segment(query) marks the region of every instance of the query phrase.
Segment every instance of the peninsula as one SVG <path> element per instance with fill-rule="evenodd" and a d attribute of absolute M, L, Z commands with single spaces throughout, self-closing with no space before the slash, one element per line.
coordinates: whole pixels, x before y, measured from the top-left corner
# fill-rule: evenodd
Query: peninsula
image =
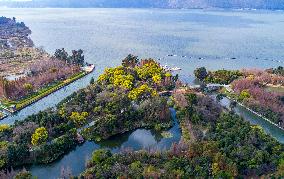
<path fill-rule="evenodd" d="M 42 49 L 34 47 L 34 43 L 30 38 L 31 30 L 22 22 L 17 22 L 15 18 L 12 19 L 1 16 L 0 21 L 0 99 L 0 110 L 13 113 L 33 103 L 78 79 L 92 72 L 94 69 L 94 65 L 86 65 L 84 59 L 83 50 L 73 50 L 71 56 L 63 49 L 57 49 L 54 55 L 50 55 Z"/>

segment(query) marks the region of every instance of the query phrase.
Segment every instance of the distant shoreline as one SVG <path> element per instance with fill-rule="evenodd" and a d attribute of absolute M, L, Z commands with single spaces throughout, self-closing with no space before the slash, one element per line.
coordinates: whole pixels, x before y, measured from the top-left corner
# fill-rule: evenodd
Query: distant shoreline
<path fill-rule="evenodd" d="M 222 11 L 232 11 L 245 12 L 264 11 L 269 11 L 276 12 L 278 11 L 283 12 L 284 10 L 284 8 L 238 8 L 227 8 L 209 7 L 204 7 L 180 8 L 160 7 L 127 7 L 129 6 L 114 7 L 108 6 L 110 7 L 104 6 L 106 7 L 95 6 L 89 7 L 85 7 L 65 6 L 13 6 L 1 5 L 1 1 L 0 4 L 0 9 L 148 9 L 167 10 L 195 10 Z"/>

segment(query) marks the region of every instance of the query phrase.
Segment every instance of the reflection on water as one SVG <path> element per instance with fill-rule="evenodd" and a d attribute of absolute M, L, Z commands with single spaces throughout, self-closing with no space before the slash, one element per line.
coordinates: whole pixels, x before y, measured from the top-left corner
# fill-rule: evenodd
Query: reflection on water
<path fill-rule="evenodd" d="M 51 164 L 47 165 L 41 165 L 29 167 L 29 168 L 34 175 L 41 179 L 51 179 L 56 178 L 60 176 L 60 172 L 62 167 L 71 169 L 73 175 L 77 175 L 81 173 L 85 168 L 86 161 L 90 158 L 93 151 L 100 148 L 105 148 L 110 149 L 114 154 L 124 149 L 129 148 L 136 151 L 139 150 L 144 149 L 167 150 L 171 147 L 173 143 L 178 143 L 181 137 L 181 132 L 177 121 L 176 116 L 175 110 L 171 109 L 171 114 L 174 121 L 174 126 L 168 130 L 166 130 L 174 135 L 170 138 L 163 138 L 161 133 L 153 130 L 139 129 L 112 137 L 110 139 L 102 141 L 97 143 L 93 142 L 85 142 L 82 146 L 77 146 L 75 150 L 72 151 L 61 159 Z"/>

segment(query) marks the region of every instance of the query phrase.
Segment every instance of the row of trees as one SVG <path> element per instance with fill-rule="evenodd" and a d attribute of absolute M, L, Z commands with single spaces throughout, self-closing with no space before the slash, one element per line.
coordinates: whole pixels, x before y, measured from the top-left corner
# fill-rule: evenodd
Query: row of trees
<path fill-rule="evenodd" d="M 33 64 L 28 68 L 29 70 L 28 76 L 19 78 L 11 81 L 4 78 L 0 79 L 0 91 L 4 91 L 3 96 L 10 99 L 15 100 L 22 98 L 38 90 L 47 85 L 66 79 L 79 72 L 80 72 L 80 68 L 76 65 L 68 65 L 63 62 L 59 60 L 44 59 Z"/>
<path fill-rule="evenodd" d="M 72 54 L 70 55 L 66 52 L 64 48 L 60 49 L 57 49 L 54 54 L 54 56 L 55 58 L 63 61 L 67 63 L 72 64 L 83 66 L 85 63 L 83 52 L 84 51 L 80 49 L 78 50 L 72 50 Z"/>
<path fill-rule="evenodd" d="M 284 67 L 280 66 L 279 67 L 266 70 L 269 74 L 270 73 L 278 75 L 284 76 Z"/>
<path fill-rule="evenodd" d="M 201 67 L 199 68 L 198 68 L 194 71 L 195 77 L 201 81 L 208 83 L 212 83 L 223 84 L 228 85 L 229 84 L 235 80 L 242 76 L 242 74 L 240 71 L 236 70 L 237 71 L 226 70 L 222 69 L 224 70 L 210 71 L 208 73 L 205 67 Z"/>

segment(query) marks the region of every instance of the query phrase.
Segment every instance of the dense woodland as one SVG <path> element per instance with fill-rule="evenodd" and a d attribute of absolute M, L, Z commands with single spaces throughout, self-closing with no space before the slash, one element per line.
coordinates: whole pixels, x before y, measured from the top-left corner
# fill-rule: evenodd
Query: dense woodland
<path fill-rule="evenodd" d="M 47 110 L 29 117 L 23 121 L 18 121 L 12 126 L 0 125 L 1 152 L 0 159 L 2 169 L 34 163 L 49 163 L 71 150 L 80 143 L 82 139 L 99 141 L 114 135 L 140 127 L 153 128 L 159 130 L 172 126 L 169 111 L 169 104 L 173 105 L 176 110 L 182 133 L 182 138 L 180 142 L 172 146 L 171 150 L 164 152 L 150 150 L 134 152 L 130 150 L 115 154 L 103 149 L 94 151 L 93 156 L 87 164 L 86 169 L 78 178 L 115 178 L 119 177 L 128 178 L 186 178 L 199 177 L 204 178 L 211 177 L 220 178 L 243 177 L 284 177 L 284 146 L 268 135 L 259 126 L 253 126 L 234 113 L 234 108 L 226 109 L 222 107 L 213 99 L 207 95 L 184 87 L 176 88 L 177 78 L 162 69 L 158 63 L 152 59 L 140 60 L 135 56 L 130 55 L 123 59 L 121 66 L 105 69 L 104 73 L 100 75 L 97 81 L 92 79 L 88 87 L 73 94 L 58 104 L 56 108 Z M 233 83 L 248 77 L 254 79 L 249 71 L 241 71 L 238 80 L 234 80 Z M 174 90 L 170 98 L 158 95 L 166 90 Z M 17 175 L 13 172 L 1 172 L 0 176 Z M 23 171 L 19 175 L 31 177 L 30 173 Z M 237 73 L 223 71 L 227 74 L 235 75 Z M 228 79 L 223 79 L 227 82 L 232 76 L 227 75 Z"/>
<path fill-rule="evenodd" d="M 182 126 L 183 138 L 180 143 L 173 145 L 171 150 L 166 152 L 152 151 L 141 151 L 135 152 L 131 151 L 127 151 L 117 154 L 113 154 L 108 151 L 103 149 L 94 151 L 93 155 L 87 165 L 87 169 L 81 174 L 79 178 L 115 178 L 119 177 L 126 178 L 188 178 L 199 177 L 203 178 L 212 177 L 217 178 L 248 177 L 258 177 L 262 176 L 271 177 L 283 177 L 284 173 L 283 169 L 284 163 L 284 146 L 269 136 L 265 134 L 263 130 L 256 126 L 252 126 L 234 113 L 233 111 L 228 112 L 210 98 L 190 91 L 183 92 L 177 91 L 174 95 L 179 120 Z"/>
<path fill-rule="evenodd" d="M 63 100 L 56 108 L 47 110 L 31 116 L 21 121 L 17 121 L 13 126 L 5 125 L 0 125 L 0 138 L 1 142 L 0 149 L 0 168 L 6 168 L 20 166 L 24 164 L 49 163 L 61 156 L 75 147 L 78 143 L 82 142 L 82 134 L 85 139 L 100 141 L 116 134 L 123 133 L 130 130 L 141 127 L 149 127 L 158 129 L 169 128 L 172 124 L 169 109 L 166 98 L 158 96 L 158 93 L 163 90 L 174 88 L 176 78 L 162 69 L 158 63 L 151 59 L 139 61 L 137 57 L 130 55 L 123 60 L 122 66 L 106 69 L 105 73 L 100 76 L 98 81 L 92 80 L 88 87 L 77 92 Z"/>

